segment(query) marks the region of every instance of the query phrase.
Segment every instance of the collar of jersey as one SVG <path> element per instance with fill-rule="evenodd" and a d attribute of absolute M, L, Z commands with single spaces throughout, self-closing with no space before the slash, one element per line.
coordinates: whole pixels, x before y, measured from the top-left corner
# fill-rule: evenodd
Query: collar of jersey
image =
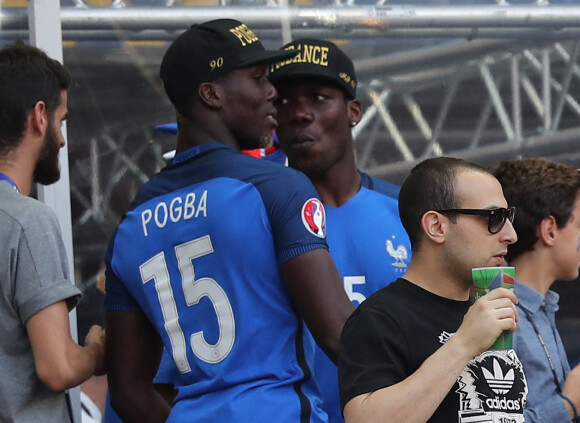
<path fill-rule="evenodd" d="M 176 164 L 184 161 L 207 151 L 217 149 L 231 149 L 236 150 L 232 147 L 218 142 L 211 142 L 207 143 L 201 144 L 186 150 L 176 155 L 175 156 L 172 161 L 172 164 Z"/>

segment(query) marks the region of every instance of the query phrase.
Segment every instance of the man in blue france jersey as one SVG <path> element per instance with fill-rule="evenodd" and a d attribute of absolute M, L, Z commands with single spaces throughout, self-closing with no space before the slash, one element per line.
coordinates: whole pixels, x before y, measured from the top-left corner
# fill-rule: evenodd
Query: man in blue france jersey
<path fill-rule="evenodd" d="M 175 107 L 178 126 L 175 160 L 142 188 L 120 224 L 107 252 L 107 363 L 111 403 L 123 421 L 168 422 L 325 422 L 328 418 L 321 409 L 316 385 L 310 376 L 315 341 L 304 329 L 304 321 L 321 347 L 334 359 L 342 327 L 353 308 L 340 284 L 340 278 L 327 249 L 324 208 L 312 185 L 302 173 L 242 154 L 238 150 L 264 147 L 277 123 L 273 103 L 277 92 L 266 78 L 267 64 L 287 59 L 295 53 L 265 50 L 258 38 L 246 25 L 227 18 L 192 26 L 172 43 L 163 59 L 160 72 L 165 91 Z M 152 383 L 163 347 L 167 349 L 180 373 L 176 384 L 177 394 L 170 415 L 168 405 L 155 393 Z"/>
<path fill-rule="evenodd" d="M 326 212 L 330 252 L 342 277 L 345 290 L 354 304 L 358 305 L 374 292 L 400 277 L 407 269 L 411 251 L 408 237 L 400 221 L 397 206 L 398 187 L 360 172 L 356 166 L 351 129 L 360 121 L 362 113 L 360 102 L 356 98 L 356 77 L 353 63 L 344 52 L 331 42 L 314 39 L 301 39 L 288 44 L 282 49 L 299 52 L 295 57 L 271 66 L 269 78 L 278 90 L 277 108 L 279 125 L 277 134 L 290 166 L 304 172 L 314 184 L 324 204 Z M 321 350 L 317 349 L 313 376 L 320 386 L 324 407 L 332 423 L 343 421 L 340 409 L 336 366 Z"/>

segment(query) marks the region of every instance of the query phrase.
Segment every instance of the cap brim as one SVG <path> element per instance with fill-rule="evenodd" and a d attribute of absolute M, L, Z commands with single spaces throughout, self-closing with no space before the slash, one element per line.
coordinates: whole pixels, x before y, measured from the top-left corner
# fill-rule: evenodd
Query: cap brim
<path fill-rule="evenodd" d="M 247 67 L 260 64 L 271 64 L 280 62 L 291 58 L 299 54 L 299 50 L 265 50 L 255 57 L 239 65 L 239 68 Z"/>
<path fill-rule="evenodd" d="M 177 123 L 166 123 L 168 124 L 164 124 L 156 126 L 155 129 L 159 131 L 160 132 L 174 134 L 178 133 L 177 132 Z"/>

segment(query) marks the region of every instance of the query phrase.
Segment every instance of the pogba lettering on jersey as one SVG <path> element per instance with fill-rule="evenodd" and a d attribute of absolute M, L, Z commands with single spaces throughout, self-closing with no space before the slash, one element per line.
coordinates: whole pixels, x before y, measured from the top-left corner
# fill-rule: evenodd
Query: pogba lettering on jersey
<path fill-rule="evenodd" d="M 207 217 L 207 189 L 199 197 L 194 193 L 189 193 L 183 196 L 175 196 L 169 203 L 161 201 L 153 208 L 146 209 L 141 212 L 141 219 L 144 236 L 149 236 L 148 227 L 154 225 L 162 230 L 169 224 L 200 217 Z"/>

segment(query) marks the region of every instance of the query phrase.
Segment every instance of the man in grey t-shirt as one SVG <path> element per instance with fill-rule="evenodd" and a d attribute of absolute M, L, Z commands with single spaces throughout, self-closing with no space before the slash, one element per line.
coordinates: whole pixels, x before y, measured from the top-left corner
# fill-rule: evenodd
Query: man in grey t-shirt
<path fill-rule="evenodd" d="M 92 327 L 82 348 L 73 340 L 70 333 L 68 313 L 78 302 L 81 293 L 70 281 L 66 254 L 56 216 L 50 208 L 28 196 L 34 182 L 46 185 L 56 182 L 60 176 L 58 156 L 60 148 L 65 145 L 60 125 L 67 115 L 67 91 L 70 81 L 68 73 L 62 65 L 36 48 L 19 43 L 0 49 L 0 376 L 0 422 L 65 422 L 71 419 L 66 403 L 64 391 L 83 382 L 92 375 L 104 372 L 104 334 L 101 326 Z"/>

